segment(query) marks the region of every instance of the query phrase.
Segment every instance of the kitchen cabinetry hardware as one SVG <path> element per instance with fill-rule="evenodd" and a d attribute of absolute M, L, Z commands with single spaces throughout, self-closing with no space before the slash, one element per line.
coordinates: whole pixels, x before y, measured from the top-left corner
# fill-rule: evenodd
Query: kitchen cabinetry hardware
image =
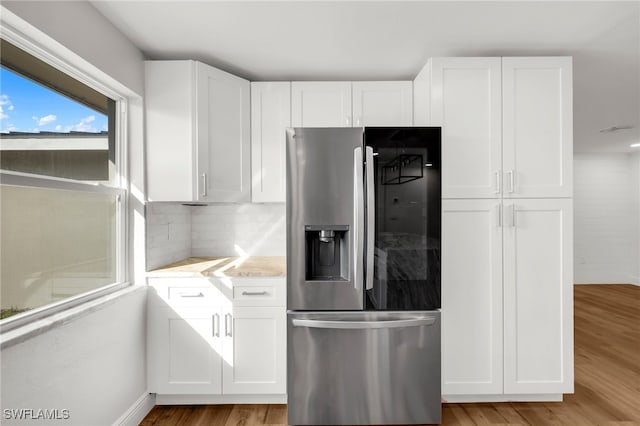
<path fill-rule="evenodd" d="M 202 197 L 206 197 L 208 195 L 207 192 L 208 183 L 207 180 L 207 173 L 202 173 L 202 180 L 203 184 Z"/>
<path fill-rule="evenodd" d="M 514 171 L 513 170 L 509 170 L 507 173 L 509 177 L 509 188 L 508 192 L 510 193 L 514 193 L 515 191 Z"/>
<path fill-rule="evenodd" d="M 231 314 L 227 313 L 225 315 L 225 336 L 230 337 L 232 337 L 232 332 L 231 330 L 233 326 L 232 321 L 233 318 L 232 318 Z"/>
<path fill-rule="evenodd" d="M 500 172 L 501 171 L 497 170 L 495 172 L 494 170 L 495 178 L 496 190 L 493 192 L 496 194 L 500 194 L 501 190 L 501 179 Z"/>
<path fill-rule="evenodd" d="M 249 296 L 255 296 L 266 295 L 269 293 L 266 291 L 244 291 L 243 290 L 242 295 Z"/>
<path fill-rule="evenodd" d="M 180 297 L 187 298 L 195 298 L 204 297 L 204 294 L 201 292 L 180 292 L 182 293 L 178 293 Z"/>

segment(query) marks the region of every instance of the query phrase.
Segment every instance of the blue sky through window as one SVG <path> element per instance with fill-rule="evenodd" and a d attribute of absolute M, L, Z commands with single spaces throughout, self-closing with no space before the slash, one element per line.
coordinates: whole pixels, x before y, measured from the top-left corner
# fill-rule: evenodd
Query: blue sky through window
<path fill-rule="evenodd" d="M 94 132 L 107 131 L 108 117 L 101 113 L 38 84 L 3 67 L 0 67 L 0 132 L 5 133 L 12 131 L 21 132 L 36 132 L 46 131 L 67 133 L 71 131 Z"/>

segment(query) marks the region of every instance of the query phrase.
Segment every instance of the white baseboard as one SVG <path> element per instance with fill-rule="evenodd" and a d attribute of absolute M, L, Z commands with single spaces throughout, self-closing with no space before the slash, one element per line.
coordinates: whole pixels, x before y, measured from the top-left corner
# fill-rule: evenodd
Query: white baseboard
<path fill-rule="evenodd" d="M 156 405 L 175 405 L 208 404 L 287 404 L 287 394 L 246 395 L 159 395 L 156 396 Z"/>
<path fill-rule="evenodd" d="M 495 402 L 558 402 L 563 400 L 563 394 L 525 394 L 521 395 L 442 395 L 442 403 L 472 403 Z"/>
<path fill-rule="evenodd" d="M 155 405 L 155 394 L 145 393 L 133 403 L 131 407 L 115 422 L 113 426 L 138 426 L 148 413 L 152 410 Z"/>

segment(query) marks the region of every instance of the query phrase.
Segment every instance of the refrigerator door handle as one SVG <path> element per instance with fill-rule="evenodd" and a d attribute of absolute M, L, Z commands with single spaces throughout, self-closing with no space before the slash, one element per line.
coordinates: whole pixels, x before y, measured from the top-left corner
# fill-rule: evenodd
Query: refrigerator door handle
<path fill-rule="evenodd" d="M 353 219 L 354 227 L 353 273 L 354 281 L 354 286 L 356 290 L 361 290 L 363 278 L 362 275 L 362 256 L 364 235 L 362 231 L 364 227 L 364 192 L 363 169 L 363 156 L 361 147 L 354 148 L 354 215 Z"/>
<path fill-rule="evenodd" d="M 392 320 L 386 321 L 364 321 L 342 320 L 325 320 L 303 319 L 292 319 L 293 326 L 298 327 L 329 329 L 382 329 L 408 327 L 425 326 L 432 326 L 437 318 L 429 316 L 430 317 L 419 317 L 407 319 Z"/>
<path fill-rule="evenodd" d="M 367 199 L 367 221 L 366 225 L 367 233 L 366 262 L 366 290 L 369 290 L 373 288 L 374 280 L 374 245 L 375 223 L 375 198 L 374 165 L 373 147 L 366 147 L 366 177 Z"/>

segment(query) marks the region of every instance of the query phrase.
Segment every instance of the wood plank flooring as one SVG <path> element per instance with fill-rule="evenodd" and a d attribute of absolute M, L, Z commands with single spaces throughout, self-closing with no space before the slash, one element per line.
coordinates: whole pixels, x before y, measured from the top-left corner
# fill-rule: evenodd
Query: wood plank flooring
<path fill-rule="evenodd" d="M 563 402 L 541 403 L 499 403 L 443 404 L 442 425 L 569 425 L 574 426 L 607 425 L 640 425 L 640 287 L 629 285 L 581 285 L 574 287 L 575 301 L 575 394 L 565 395 Z M 140 426 L 166 426 L 170 425 L 195 426 L 282 426 L 287 424 L 286 405 L 219 405 L 215 406 L 156 406 L 142 422 Z"/>

